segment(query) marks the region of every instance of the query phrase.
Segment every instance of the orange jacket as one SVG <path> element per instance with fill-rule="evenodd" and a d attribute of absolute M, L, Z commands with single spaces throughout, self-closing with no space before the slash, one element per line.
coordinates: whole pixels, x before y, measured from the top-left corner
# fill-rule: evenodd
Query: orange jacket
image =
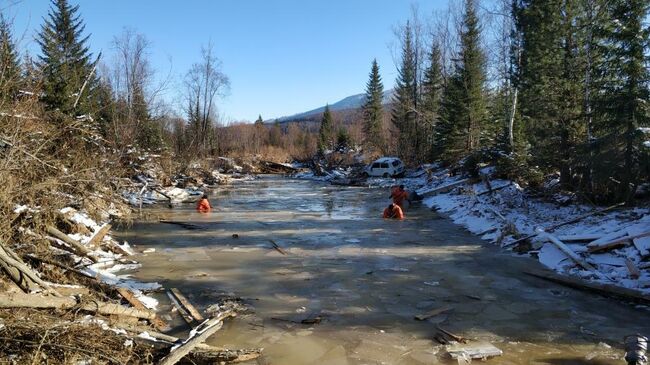
<path fill-rule="evenodd" d="M 393 203 L 401 207 L 403 207 L 403 201 L 408 199 L 408 192 L 397 189 L 396 191 L 395 189 L 391 195 L 392 200 L 393 198 Z"/>
<path fill-rule="evenodd" d="M 199 212 L 206 213 L 211 211 L 211 207 L 209 202 L 208 199 L 201 198 L 199 201 L 196 208 Z"/>
<path fill-rule="evenodd" d="M 404 219 L 404 215 L 402 210 L 398 205 L 394 205 L 392 212 L 388 207 L 384 210 L 383 214 L 383 218 L 385 218 Z"/>

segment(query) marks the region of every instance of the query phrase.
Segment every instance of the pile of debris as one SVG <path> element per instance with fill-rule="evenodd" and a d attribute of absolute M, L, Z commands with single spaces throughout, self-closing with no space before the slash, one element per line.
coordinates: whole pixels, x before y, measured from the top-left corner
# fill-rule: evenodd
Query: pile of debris
<path fill-rule="evenodd" d="M 59 210 L 55 223 L 38 229 L 31 224 L 39 210 L 25 206 L 18 206 L 14 211 L 13 223 L 23 226 L 26 240 L 20 245 L 9 245 L 0 241 L 0 264 L 4 275 L 0 276 L 0 337 L 4 339 L 0 349 L 0 356 L 15 363 L 37 362 L 60 363 L 99 361 L 121 363 L 132 362 L 174 364 L 183 359 L 197 363 L 218 363 L 249 360 L 261 355 L 261 349 L 231 350 L 205 345 L 204 341 L 221 327 L 224 321 L 237 315 L 241 310 L 241 304 L 225 302 L 207 309 L 205 318 L 177 288 L 169 290 L 170 298 L 192 327 L 188 338 L 181 339 L 162 333 L 170 328 L 155 310 L 159 302 L 146 293 L 162 289 L 159 284 L 138 282 L 118 273 L 140 267 L 133 259 L 134 252 L 127 242 L 120 244 L 110 236 L 111 223 L 98 224 L 84 212 L 69 207 Z"/>
<path fill-rule="evenodd" d="M 535 197 L 513 181 L 493 179 L 494 168 L 482 168 L 479 178 L 471 178 L 460 175 L 452 175 L 449 170 L 443 169 L 432 170 L 421 177 L 421 187 L 416 192 L 425 198 L 424 202 L 481 237 L 509 249 L 538 258 L 543 265 L 559 273 L 532 271 L 528 273 L 570 285 L 636 300 L 650 302 L 650 214 L 650 209 L 640 207 L 623 209 L 623 203 L 601 208 L 595 208 L 577 204 L 569 204 L 557 193 L 544 197 Z"/>

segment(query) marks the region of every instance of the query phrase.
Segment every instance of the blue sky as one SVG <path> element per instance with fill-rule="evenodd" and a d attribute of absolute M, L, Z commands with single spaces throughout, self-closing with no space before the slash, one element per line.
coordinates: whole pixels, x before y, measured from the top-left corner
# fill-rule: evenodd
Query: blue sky
<path fill-rule="evenodd" d="M 447 0 L 317 0 L 233 0 L 227 1 L 191 0 L 178 1 L 164 0 L 70 0 L 79 5 L 93 52 L 111 53 L 110 41 L 127 26 L 145 35 L 152 43 L 151 62 L 161 78 L 167 77 L 171 66 L 173 79 L 164 98 L 178 107 L 180 80 L 191 64 L 199 60 L 201 46 L 211 41 L 231 82 L 231 93 L 217 104 L 227 120 L 255 120 L 259 113 L 266 119 L 293 114 L 338 101 L 344 97 L 363 92 L 373 57 L 378 60 L 386 88 L 392 87 L 396 73 L 389 44 L 394 40 L 392 28 L 409 17 L 412 4 L 417 4 L 422 15 L 430 15 L 434 10 L 446 7 Z M 48 0 L 25 0 L 4 10 L 14 19 L 16 37 L 20 38 L 20 47 L 35 52 L 39 50 L 33 39 L 49 7 Z M 0 0 L 0 8 L 5 8 L 7 1 Z"/>

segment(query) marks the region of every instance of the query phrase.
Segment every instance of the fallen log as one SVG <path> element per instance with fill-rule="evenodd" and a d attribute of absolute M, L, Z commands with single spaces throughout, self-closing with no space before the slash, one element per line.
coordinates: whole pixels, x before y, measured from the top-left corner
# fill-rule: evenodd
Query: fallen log
<path fill-rule="evenodd" d="M 117 287 L 117 292 L 135 308 L 142 310 L 149 310 L 131 291 L 125 288 L 121 288 Z M 156 316 L 149 321 L 153 324 L 156 329 L 160 331 L 164 331 L 169 330 L 169 326 L 162 319 L 156 315 Z"/>
<path fill-rule="evenodd" d="M 47 264 L 51 265 L 56 266 L 72 273 L 92 279 L 96 279 L 95 277 L 87 273 L 60 263 L 56 261 L 51 260 L 38 257 L 32 254 L 31 254 L 27 256 L 27 258 Z"/>
<path fill-rule="evenodd" d="M 58 297 L 62 296 L 58 293 L 39 277 L 30 267 L 26 265 L 18 255 L 9 248 L 0 243 L 0 265 L 11 278 L 23 291 L 28 292 L 41 288 L 49 292 Z"/>
<path fill-rule="evenodd" d="M 562 227 L 562 226 L 578 222 L 584 219 L 597 214 L 603 213 L 616 208 L 624 205 L 626 203 L 622 202 L 605 208 L 588 213 L 579 216 L 575 218 L 552 225 L 543 229 L 543 231 L 547 232 L 551 232 L 558 228 Z M 537 231 L 536 233 L 532 234 L 508 243 L 504 244 L 503 247 L 511 246 L 530 239 L 538 235 Z"/>
<path fill-rule="evenodd" d="M 552 243 L 566 255 L 576 263 L 583 268 L 593 272 L 598 276 L 604 278 L 604 275 L 599 272 L 596 268 L 584 260 L 579 256 L 572 250 L 562 242 L 554 236 L 546 232 L 541 231 L 537 233 L 548 241 Z"/>
<path fill-rule="evenodd" d="M 162 359 L 159 363 L 159 365 L 171 365 L 175 364 L 192 351 L 198 345 L 208 339 L 211 335 L 215 333 L 223 326 L 223 322 L 226 318 L 235 316 L 237 314 L 233 311 L 225 311 L 217 314 L 216 316 L 205 321 L 191 331 L 191 336 L 178 346 L 172 347 L 169 354 Z"/>
<path fill-rule="evenodd" d="M 97 262 L 97 258 L 91 255 L 89 250 L 83 245 L 75 240 L 74 240 L 64 233 L 60 231 L 54 227 L 50 225 L 46 226 L 46 231 L 51 235 L 59 239 L 72 247 L 77 255 L 89 258 L 92 262 Z"/>
<path fill-rule="evenodd" d="M 480 192 L 475 195 L 479 196 L 486 194 L 491 193 L 503 189 L 512 185 L 512 183 L 509 183 L 495 187 L 491 187 L 490 189 L 483 191 Z"/>
<path fill-rule="evenodd" d="M 199 322 L 204 320 L 204 317 L 200 313 L 189 301 L 177 288 L 171 288 L 170 291 L 177 299 L 180 303 L 187 311 L 191 315 L 193 319 Z"/>
<path fill-rule="evenodd" d="M 624 299 L 646 304 L 650 304 L 650 296 L 639 291 L 614 285 L 594 282 L 589 282 L 579 278 L 561 275 L 551 271 L 531 269 L 524 271 L 525 274 L 560 284 L 577 289 L 594 292 L 602 295 Z"/>
<path fill-rule="evenodd" d="M 427 191 L 422 193 L 418 193 L 420 196 L 425 197 L 431 196 L 440 193 L 447 192 L 453 189 L 458 186 L 468 183 L 472 179 L 463 179 L 458 181 Z"/>
<path fill-rule="evenodd" d="M 230 350 L 226 348 L 199 343 L 186 357 L 197 363 L 220 363 L 224 362 L 233 363 L 243 362 L 252 360 L 260 356 L 263 350 L 263 348 Z M 179 338 L 169 335 L 153 331 L 148 328 L 143 328 L 122 323 L 118 323 L 116 327 L 124 330 L 137 337 L 133 338 L 137 341 L 146 341 L 151 344 L 168 345 L 180 344 L 184 341 Z M 147 336 L 138 336 L 146 331 Z"/>
<path fill-rule="evenodd" d="M 587 245 L 589 253 L 596 252 L 611 249 L 620 246 L 624 245 L 637 239 L 650 236 L 650 231 L 636 235 L 632 236 L 628 235 L 618 239 L 608 242 L 603 243 L 596 245 Z"/>
<path fill-rule="evenodd" d="M 94 312 L 105 315 L 119 315 L 140 318 L 150 320 L 155 317 L 155 313 L 151 311 L 124 307 L 117 304 L 94 301 L 84 302 L 78 302 L 74 297 L 59 297 L 30 294 L 15 292 L 16 293 L 0 294 L 0 308 L 32 308 L 55 309 L 71 309 L 77 307 L 85 311 Z"/>

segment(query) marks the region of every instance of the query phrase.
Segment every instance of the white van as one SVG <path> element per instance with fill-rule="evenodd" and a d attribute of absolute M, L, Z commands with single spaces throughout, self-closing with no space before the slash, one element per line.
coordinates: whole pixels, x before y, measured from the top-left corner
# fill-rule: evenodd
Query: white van
<path fill-rule="evenodd" d="M 377 177 L 383 177 L 385 178 L 399 176 L 403 174 L 405 169 L 403 162 L 399 158 L 393 157 L 384 157 L 375 161 L 371 164 L 367 166 L 364 172 L 366 176 Z"/>

